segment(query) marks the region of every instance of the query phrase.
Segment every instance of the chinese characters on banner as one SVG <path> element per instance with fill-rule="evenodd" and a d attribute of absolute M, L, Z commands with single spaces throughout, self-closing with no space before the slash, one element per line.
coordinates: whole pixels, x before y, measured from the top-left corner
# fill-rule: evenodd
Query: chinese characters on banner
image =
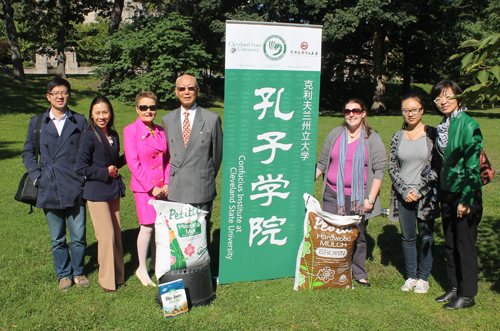
<path fill-rule="evenodd" d="M 321 27 L 317 26 L 227 21 L 226 30 L 226 58 L 224 128 L 224 142 L 219 281 L 224 283 L 285 277 L 294 275 L 296 255 L 303 235 L 302 225 L 305 211 L 302 195 L 305 191 L 313 195 L 319 98 L 321 55 Z"/>

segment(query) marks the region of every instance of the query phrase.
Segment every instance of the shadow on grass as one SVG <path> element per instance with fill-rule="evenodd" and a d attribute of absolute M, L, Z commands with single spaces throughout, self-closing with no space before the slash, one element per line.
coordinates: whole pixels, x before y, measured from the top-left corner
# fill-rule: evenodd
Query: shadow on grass
<path fill-rule="evenodd" d="M 432 269 L 431 274 L 436 281 L 441 287 L 445 291 L 449 289 L 447 277 L 446 258 L 444 236 L 442 228 L 442 224 L 440 219 L 435 221 L 434 232 L 435 242 L 434 253 L 434 257 Z M 439 237 L 442 240 L 438 240 Z"/>
<path fill-rule="evenodd" d="M 20 156 L 22 151 L 23 150 L 19 150 L 9 149 L 6 147 L 9 145 L 18 143 L 19 142 L 11 141 L 3 141 L 1 142 L 0 143 L 0 151 L 1 149 L 0 156 L 0 160 L 4 160 L 12 158 L 16 158 Z"/>
<path fill-rule="evenodd" d="M 477 243 L 479 266 L 480 278 L 492 283 L 491 290 L 500 293 L 500 270 L 498 267 L 500 264 L 500 219 L 496 219 L 492 217 L 484 217 L 479 225 Z M 447 279 L 446 258 L 444 236 L 442 230 L 442 223 L 438 219 L 435 226 L 435 237 L 440 239 L 436 245 L 435 250 L 433 266 L 431 274 L 434 278 L 445 291 L 449 288 Z"/>
<path fill-rule="evenodd" d="M 122 232 L 122 240 L 123 254 L 124 256 L 130 253 L 131 257 L 129 261 L 125 263 L 124 268 L 125 273 L 124 278 L 126 283 L 129 278 L 133 277 L 138 266 L 138 259 L 136 245 L 137 237 L 139 232 L 139 228 L 136 229 L 129 229 Z M 97 242 L 96 242 L 86 248 L 86 255 L 90 256 L 90 260 L 85 266 L 85 272 L 88 274 L 98 271 L 98 246 Z"/>
<path fill-rule="evenodd" d="M 55 77 L 52 75 L 27 75 L 26 82 L 20 82 L 12 78 L 8 75 L 0 75 L 0 86 L 2 86 L 2 107 L 0 110 L 0 114 L 18 113 L 33 114 L 46 111 L 50 105 L 46 98 L 46 87 L 48 82 Z M 100 94 L 100 92 L 92 89 L 77 88 L 71 95 L 68 104 L 69 108 L 77 105 L 79 100 L 86 98 L 91 98 Z M 77 80 L 81 77 L 76 75 L 70 77 L 70 81 Z M 82 77 L 87 78 L 87 75 Z"/>
<path fill-rule="evenodd" d="M 28 76 L 24 83 L 17 81 L 6 75 L 0 75 L 0 85 L 2 85 L 2 92 L 3 100 L 0 114 L 21 113 L 31 114 L 42 111 L 41 104 L 43 104 L 43 100 L 47 101 L 45 95 L 47 82 L 54 77 L 46 75 L 40 76 Z"/>
<path fill-rule="evenodd" d="M 483 217 L 478 229 L 478 236 L 477 243 L 480 272 L 485 280 L 494 283 L 490 289 L 500 294 L 500 219 L 496 219 L 492 217 Z"/>
<path fill-rule="evenodd" d="M 381 250 L 381 264 L 386 266 L 391 265 L 395 267 L 398 272 L 402 275 L 404 279 L 407 279 L 404 257 L 402 251 L 402 246 L 401 235 L 396 225 L 387 225 L 383 227 L 383 232 L 377 237 L 377 243 Z M 442 240 L 442 244 L 436 244 L 435 248 L 433 266 L 431 270 L 431 274 L 436 281 L 444 290 L 448 290 L 444 240 Z M 436 238 L 443 238 L 441 222 L 440 221 L 436 221 L 434 232 Z M 417 249 L 418 254 L 420 254 L 420 240 L 418 240 Z M 420 257 L 416 258 L 419 262 Z"/>
<path fill-rule="evenodd" d="M 400 274 L 406 276 L 404 260 L 402 252 L 401 240 L 401 236 L 398 229 L 396 225 L 390 224 L 392 225 L 386 225 L 382 228 L 382 232 L 377 238 L 377 244 L 381 251 L 381 264 L 385 266 L 391 265 L 395 267 Z"/>

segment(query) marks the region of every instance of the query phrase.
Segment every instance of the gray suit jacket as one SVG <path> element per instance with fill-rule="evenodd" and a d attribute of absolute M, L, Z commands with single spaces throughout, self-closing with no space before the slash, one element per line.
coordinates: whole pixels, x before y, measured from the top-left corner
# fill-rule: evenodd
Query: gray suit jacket
<path fill-rule="evenodd" d="M 179 108 L 163 116 L 162 120 L 170 156 L 170 171 L 168 191 L 168 200 L 184 203 L 202 203 L 211 201 L 217 196 L 215 179 L 221 165 L 222 160 L 223 136 L 220 116 L 199 106 L 198 105 L 187 146 L 184 146 L 182 135 L 181 109 Z"/>

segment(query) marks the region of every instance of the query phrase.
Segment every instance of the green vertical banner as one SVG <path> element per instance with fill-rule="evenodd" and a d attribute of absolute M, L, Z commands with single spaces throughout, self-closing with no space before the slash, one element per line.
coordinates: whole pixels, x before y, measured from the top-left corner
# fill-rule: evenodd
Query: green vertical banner
<path fill-rule="evenodd" d="M 219 283 L 228 283 L 294 276 L 296 258 L 303 235 L 303 222 L 305 215 L 304 193 L 313 194 L 315 167 L 320 83 L 322 27 L 309 25 L 227 21 L 226 27 L 224 141 L 221 219 Z"/>

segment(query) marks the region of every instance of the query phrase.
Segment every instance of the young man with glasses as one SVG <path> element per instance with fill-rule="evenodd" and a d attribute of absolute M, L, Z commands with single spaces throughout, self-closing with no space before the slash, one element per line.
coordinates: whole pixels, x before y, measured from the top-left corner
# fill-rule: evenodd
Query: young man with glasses
<path fill-rule="evenodd" d="M 213 201 L 217 195 L 215 180 L 222 161 L 223 136 L 220 116 L 197 105 L 196 100 L 200 89 L 195 78 L 190 75 L 184 75 L 177 78 L 175 92 L 181 103 L 181 107 L 163 116 L 162 120 L 170 154 L 170 172 L 168 194 L 168 199 L 172 201 L 190 204 L 200 209 L 208 211 L 207 218 L 207 246 L 210 241 L 210 219 Z"/>
<path fill-rule="evenodd" d="M 35 148 L 37 115 L 30 119 L 27 136 L 22 154 L 23 162 L 29 174 L 30 178 L 39 189 L 36 207 L 43 208 L 48 225 L 52 242 L 52 250 L 55 268 L 58 275 L 60 290 L 67 291 L 75 283 L 79 286 L 88 286 L 89 282 L 84 275 L 84 261 L 86 245 L 86 215 L 85 206 L 82 196 L 83 186 L 85 179 L 75 172 L 75 163 L 77 158 L 80 135 L 87 126 L 87 122 L 85 116 L 69 110 L 67 106 L 71 91 L 70 82 L 57 76 L 48 83 L 46 96 L 51 106 L 47 110 L 43 116 L 40 140 L 40 162 L 36 162 Z M 66 241 L 66 227 L 69 228 L 71 256 Z"/>

